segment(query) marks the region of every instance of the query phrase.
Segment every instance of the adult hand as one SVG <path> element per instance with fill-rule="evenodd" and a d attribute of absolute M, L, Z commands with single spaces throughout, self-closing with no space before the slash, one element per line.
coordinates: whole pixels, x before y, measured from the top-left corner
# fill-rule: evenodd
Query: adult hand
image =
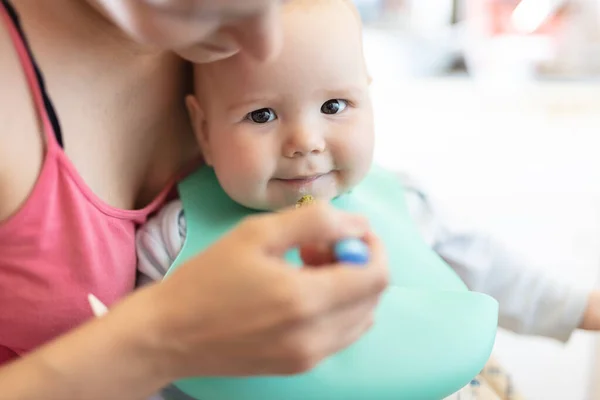
<path fill-rule="evenodd" d="M 370 232 L 365 219 L 334 210 L 329 206 L 320 204 L 296 210 L 247 219 L 229 234 L 180 268 L 164 282 L 140 289 L 117 305 L 104 317 L 95 319 L 0 370 L 0 388 L 7 399 L 74 399 L 85 400 L 145 398 L 170 382 L 189 376 L 227 376 L 300 373 L 314 367 L 319 361 L 356 341 L 372 325 L 374 308 L 387 285 L 388 273 L 381 243 Z M 313 258 L 320 267 L 296 269 L 284 262 L 282 255 L 290 248 L 300 246 L 307 253 L 347 236 L 363 237 L 371 251 L 370 264 L 360 268 L 330 263 L 313 251 Z"/>
<path fill-rule="evenodd" d="M 370 233 L 366 219 L 335 210 L 328 205 L 320 204 L 300 209 L 249 218 L 211 247 L 181 267 L 163 283 L 151 288 L 155 293 L 153 305 L 160 314 L 160 341 L 164 346 L 164 360 L 168 362 L 174 379 L 194 375 L 219 375 L 223 376 L 298 373 L 312 368 L 321 360 L 353 343 L 371 326 L 375 307 L 388 282 L 388 273 L 381 243 Z M 329 244 L 347 236 L 362 237 L 368 244 L 372 254 L 370 263 L 363 268 L 332 264 L 318 268 L 293 268 L 282 259 L 289 248 Z"/>

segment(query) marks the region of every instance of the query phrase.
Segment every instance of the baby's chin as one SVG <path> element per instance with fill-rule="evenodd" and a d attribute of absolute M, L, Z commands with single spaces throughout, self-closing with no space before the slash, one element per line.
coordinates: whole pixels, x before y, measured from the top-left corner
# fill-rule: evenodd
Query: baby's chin
<path fill-rule="evenodd" d="M 297 203 L 305 196 L 310 195 L 315 201 L 322 202 L 328 202 L 342 194 L 348 192 L 351 188 L 346 181 L 336 173 L 329 173 L 306 182 L 294 179 L 290 180 L 272 179 L 267 182 L 261 182 L 255 186 L 253 191 L 251 185 L 241 186 L 239 181 L 235 182 L 225 179 L 220 180 L 221 186 L 230 198 L 237 203 L 251 210 L 260 211 L 278 211 L 296 207 Z"/>
<path fill-rule="evenodd" d="M 297 193 L 299 194 L 296 196 L 291 196 L 285 199 L 271 200 L 272 201 L 243 198 L 236 199 L 230 195 L 230 197 L 239 204 L 251 210 L 263 212 L 275 212 L 293 208 L 297 208 L 299 204 L 306 203 L 305 198 L 310 195 L 311 201 L 328 202 L 339 196 L 338 194 L 322 195 L 321 196 L 317 195 Z"/>

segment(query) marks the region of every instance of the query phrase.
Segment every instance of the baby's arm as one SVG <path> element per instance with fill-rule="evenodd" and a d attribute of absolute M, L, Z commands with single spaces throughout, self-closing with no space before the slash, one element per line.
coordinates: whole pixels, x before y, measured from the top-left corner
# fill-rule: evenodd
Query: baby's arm
<path fill-rule="evenodd" d="M 471 290 L 488 294 L 498 300 L 500 307 L 499 326 L 521 334 L 540 335 L 566 341 L 574 330 L 585 326 L 584 313 L 587 319 L 593 304 L 593 296 L 590 292 L 559 281 L 541 271 L 527 265 L 508 249 L 484 234 L 456 228 L 441 218 L 442 213 L 435 203 L 414 184 L 405 179 L 410 212 L 426 241 L 457 273 Z"/>
<path fill-rule="evenodd" d="M 150 219 L 138 230 L 136 238 L 136 246 L 138 261 L 138 287 L 153 281 L 161 280 L 168 270 L 181 250 L 186 236 L 186 226 L 183 214 L 182 204 L 180 200 L 176 200 L 169 203 L 160 210 L 158 214 Z"/>

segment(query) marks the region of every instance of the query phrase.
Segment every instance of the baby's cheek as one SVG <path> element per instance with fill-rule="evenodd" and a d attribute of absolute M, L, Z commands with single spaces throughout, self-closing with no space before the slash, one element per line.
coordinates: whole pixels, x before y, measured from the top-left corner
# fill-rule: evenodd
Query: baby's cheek
<path fill-rule="evenodd" d="M 373 151 L 373 140 L 370 134 L 367 132 L 355 130 L 349 130 L 346 135 L 330 146 L 336 160 L 336 164 L 341 168 L 348 169 L 352 169 L 361 168 L 364 164 L 368 164 L 371 162 Z"/>
<path fill-rule="evenodd" d="M 241 156 L 237 161 L 233 160 L 228 163 L 215 168 L 221 185 L 228 195 L 237 202 L 247 206 L 254 206 L 256 202 L 263 197 L 262 193 L 264 185 L 265 178 L 258 165 L 249 161 Z"/>
<path fill-rule="evenodd" d="M 252 191 L 248 184 L 248 180 L 244 179 L 244 175 L 230 170 L 230 171 L 218 173 L 219 181 L 225 192 L 235 201 L 244 205 L 247 205 L 249 201 L 251 201 L 253 197 Z"/>
<path fill-rule="evenodd" d="M 373 141 L 367 132 L 353 132 L 340 145 L 338 161 L 339 168 L 344 171 L 344 186 L 347 188 L 352 187 L 359 183 L 366 175 L 370 169 L 373 159 Z"/>

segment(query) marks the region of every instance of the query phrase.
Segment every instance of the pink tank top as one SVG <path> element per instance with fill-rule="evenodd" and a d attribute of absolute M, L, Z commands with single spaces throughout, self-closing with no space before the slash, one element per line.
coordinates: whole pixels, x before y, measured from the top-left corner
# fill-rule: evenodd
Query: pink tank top
<path fill-rule="evenodd" d="M 0 24 L 7 27 L 21 62 L 43 127 L 43 139 L 46 145 L 45 158 L 36 184 L 27 200 L 16 214 L 0 224 L 0 365 L 29 351 L 79 325 L 92 317 L 86 295 L 91 292 L 108 306 L 128 294 L 134 288 L 136 273 L 135 228 L 164 202 L 171 184 L 149 205 L 143 209 L 132 211 L 116 209 L 109 206 L 93 194 L 80 177 L 58 143 L 46 109 L 39 81 L 36 77 L 33 61 L 29 56 L 24 39 L 20 36 L 16 22 L 8 15 L 8 3 L 2 2 L 0 6 Z"/>

